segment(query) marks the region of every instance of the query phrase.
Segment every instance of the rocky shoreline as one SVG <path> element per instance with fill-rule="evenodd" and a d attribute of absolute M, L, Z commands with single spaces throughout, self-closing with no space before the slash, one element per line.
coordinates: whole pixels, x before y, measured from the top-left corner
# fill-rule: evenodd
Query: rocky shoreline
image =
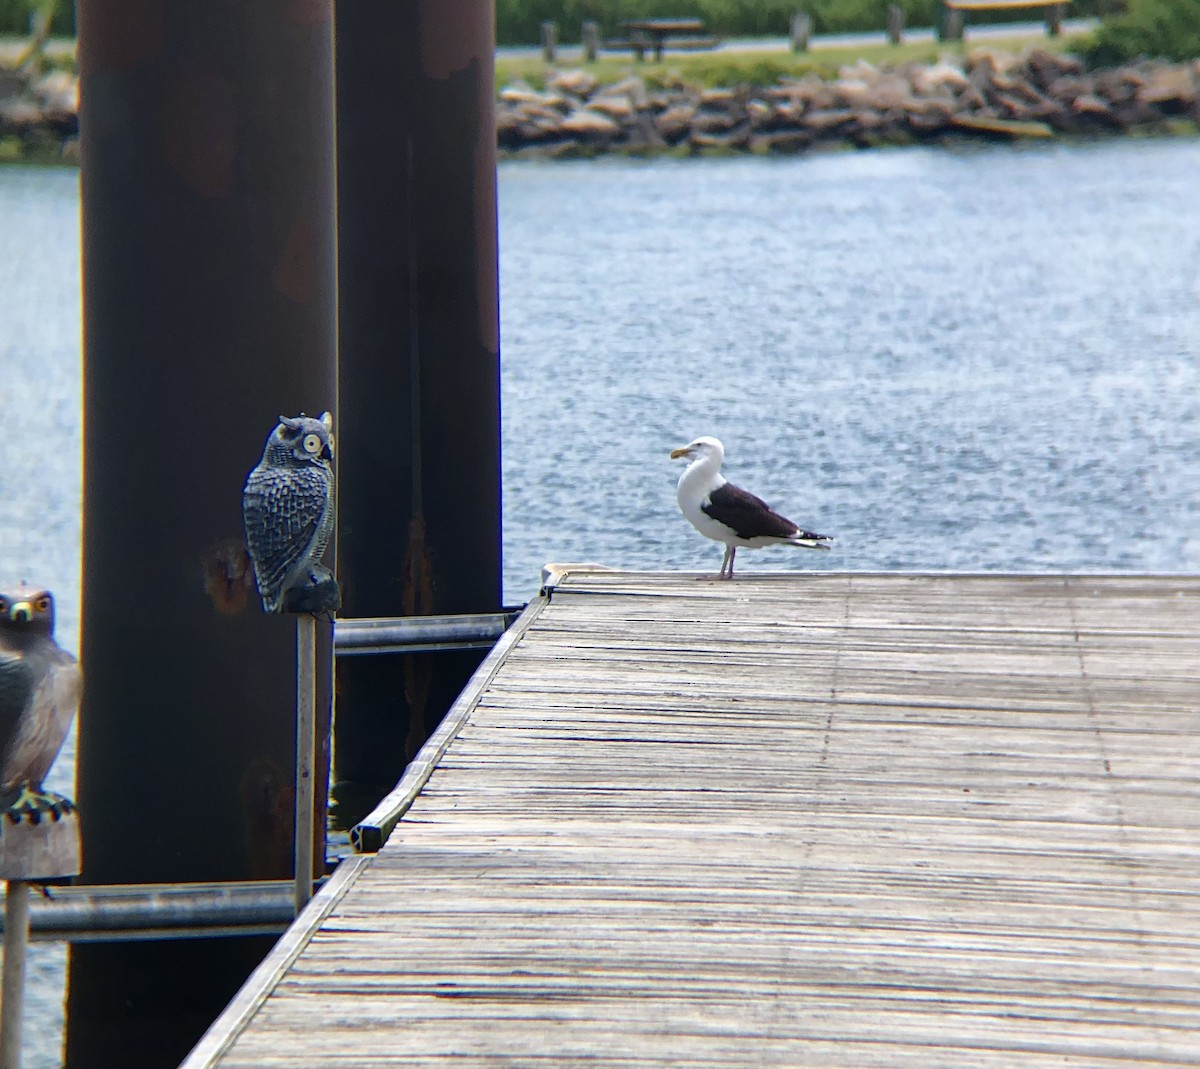
<path fill-rule="evenodd" d="M 1124 133 L 1195 133 L 1200 125 L 1200 59 L 1189 64 L 1145 62 L 1090 73 L 1076 57 L 1034 49 L 1019 56 L 983 51 L 972 53 L 961 67 L 944 62 L 880 69 L 864 63 L 843 69 L 832 81 L 812 76 L 768 86 L 704 90 L 686 85 L 654 90 L 637 77 L 601 87 L 586 71 L 561 71 L 549 77 L 544 91 L 513 84 L 500 91 L 497 109 L 498 144 L 508 156 L 579 156 L 609 151 L 699 153 L 794 153 L 825 145 L 875 146 L 949 137 L 1043 137 Z"/>
<path fill-rule="evenodd" d="M 43 75 L 34 76 L 0 67 L 0 162 L 25 159 L 61 159 L 73 161 L 77 158 L 78 126 L 78 79 L 67 71 L 53 71 Z"/>
<path fill-rule="evenodd" d="M 662 89 L 637 76 L 601 86 L 591 74 L 577 69 L 551 72 L 541 90 L 522 83 L 505 86 L 497 96 L 496 117 L 498 147 L 503 157 L 580 157 L 612 152 L 651 154 L 796 153 L 827 146 L 870 146 L 956 138 L 1003 138 L 1134 133 L 1163 134 L 1200 132 L 1200 59 L 1184 64 L 1147 61 L 1089 72 L 1078 58 L 1034 48 L 1018 56 L 982 50 L 972 52 L 960 65 L 944 62 L 877 68 L 865 63 L 842 69 L 836 78 L 782 79 L 775 85 L 704 89 L 680 83 Z M 0 159 L 76 159 L 78 138 L 78 82 L 73 74 L 58 70 L 34 79 L 0 68 Z"/>

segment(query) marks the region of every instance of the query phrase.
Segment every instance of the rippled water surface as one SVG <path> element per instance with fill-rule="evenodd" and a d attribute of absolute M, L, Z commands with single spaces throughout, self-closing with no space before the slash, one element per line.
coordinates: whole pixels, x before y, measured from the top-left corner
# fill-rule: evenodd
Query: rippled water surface
<path fill-rule="evenodd" d="M 1192 570 L 1200 564 L 1194 458 L 1200 454 L 1199 390 L 1200 148 L 1196 142 L 1110 142 L 1086 146 L 864 152 L 797 159 L 507 165 L 501 182 L 506 529 L 509 587 L 524 593 L 543 559 L 586 559 L 633 567 L 716 568 L 722 550 L 690 532 L 675 509 L 670 448 L 705 432 L 724 439 L 727 474 L 767 498 L 794 520 L 839 537 L 835 553 L 818 555 L 782 548 L 747 555 L 743 567 Z"/>
<path fill-rule="evenodd" d="M 52 587 L 56 594 L 58 639 L 74 651 L 78 649 L 80 505 L 80 306 L 78 176 L 73 170 L 0 167 L 0 427 L 0 585 L 25 579 Z M 54 1069 L 58 1066 L 63 1020 L 63 980 L 67 950 L 62 943 L 32 943 L 28 951 L 24 1069 Z M 74 739 L 73 733 L 46 781 L 49 788 L 73 793 Z"/>
<path fill-rule="evenodd" d="M 835 552 L 820 555 L 782 548 L 740 555 L 739 568 L 1193 571 L 1199 569 L 1200 453 L 1200 141 L 1109 141 L 1084 145 L 886 150 L 781 160 L 627 161 L 503 165 L 500 171 L 506 600 L 530 597 L 545 561 L 590 560 L 631 568 L 717 569 L 722 548 L 697 536 L 677 513 L 670 449 L 700 434 L 716 434 L 727 444 L 727 473 L 803 524 L 838 537 Z M 78 639 L 80 432 L 78 181 L 73 171 L 0 167 L 0 409 L 4 427 L 0 481 L 0 578 L 43 581 L 59 595 L 61 639 L 74 649 Z M 39 943 L 32 948 L 27 1069 L 55 1067 L 61 1023 L 63 950 Z M 74 750 L 68 745 L 50 785 L 70 790 Z"/>

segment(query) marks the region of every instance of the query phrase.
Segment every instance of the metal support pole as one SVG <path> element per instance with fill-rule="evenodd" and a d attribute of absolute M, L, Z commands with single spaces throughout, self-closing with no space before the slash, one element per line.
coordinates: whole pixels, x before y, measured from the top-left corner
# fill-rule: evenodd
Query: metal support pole
<path fill-rule="evenodd" d="M 314 817 L 314 760 L 316 681 L 316 623 L 314 615 L 303 613 L 296 616 L 297 654 L 297 703 L 295 825 L 294 895 L 295 911 L 298 915 L 311 897 L 313 873 Z"/>
<path fill-rule="evenodd" d="M 29 882 L 17 879 L 6 880 L 4 953 L 0 1015 L 0 1069 L 20 1069 L 26 964 L 26 954 L 29 931 Z"/>
<path fill-rule="evenodd" d="M 294 878 L 295 689 L 293 624 L 260 611 L 244 544 L 239 491 L 262 448 L 264 427 L 281 413 L 337 411 L 332 4 L 270 3 L 78 0 L 84 355 L 83 692 L 78 747 L 78 796 L 88 821 L 85 882 L 103 884 Z M 265 938 L 231 938 L 149 943 L 77 945 L 69 958 L 66 1064 L 70 1069 L 154 1069 L 179 1062 L 271 946 Z M 317 660 L 321 718 L 330 707 L 330 657 Z"/>
<path fill-rule="evenodd" d="M 340 360 L 338 569 L 346 617 L 357 618 L 496 612 L 501 602 L 499 365 L 493 0 L 356 0 L 336 5 Z M 338 659 L 337 672 L 336 785 L 339 825 L 351 826 L 396 784 L 409 760 L 439 722 L 482 658 L 482 649 L 460 652 Z"/>

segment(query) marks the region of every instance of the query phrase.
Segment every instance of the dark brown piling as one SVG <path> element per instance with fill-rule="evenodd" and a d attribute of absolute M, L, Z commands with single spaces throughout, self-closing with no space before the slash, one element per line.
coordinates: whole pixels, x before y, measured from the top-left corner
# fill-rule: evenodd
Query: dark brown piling
<path fill-rule="evenodd" d="M 501 599 L 498 333 L 493 94 L 493 6 L 490 0 L 359 0 L 337 6 L 340 376 L 339 569 L 346 617 L 495 611 Z M 469 652 L 343 659 L 337 666 L 338 703 L 335 794 L 342 802 L 339 821 L 352 824 L 395 784 L 408 760 L 444 714 L 482 655 Z"/>
<path fill-rule="evenodd" d="M 295 705 L 295 627 L 291 617 L 265 617 L 254 591 L 241 536 L 241 485 L 280 413 L 336 411 L 331 4 L 326 0 L 213 0 L 79 0 L 85 357 L 83 673 L 78 772 L 84 839 L 84 880 L 89 883 L 176 882 L 291 876 Z M 76 944 L 71 955 L 67 1055 L 69 1069 L 177 1065 L 270 945 L 254 938 L 168 943 Z M 330 687 L 327 637 L 318 710 L 328 715 Z M 324 792 L 318 790 L 316 827 L 323 830 Z"/>

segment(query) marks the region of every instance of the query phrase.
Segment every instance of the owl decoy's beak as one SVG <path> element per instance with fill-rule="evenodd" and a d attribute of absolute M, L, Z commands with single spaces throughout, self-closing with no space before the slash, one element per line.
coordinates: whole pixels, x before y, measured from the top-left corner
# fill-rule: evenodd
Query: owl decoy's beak
<path fill-rule="evenodd" d="M 326 461 L 332 463 L 333 459 L 333 452 L 330 444 L 326 444 L 323 448 L 319 456 Z"/>
<path fill-rule="evenodd" d="M 33 620 L 33 607 L 31 603 L 27 601 L 17 601 L 12 604 L 9 611 L 10 620 L 14 622 L 23 622 L 27 623 Z"/>

